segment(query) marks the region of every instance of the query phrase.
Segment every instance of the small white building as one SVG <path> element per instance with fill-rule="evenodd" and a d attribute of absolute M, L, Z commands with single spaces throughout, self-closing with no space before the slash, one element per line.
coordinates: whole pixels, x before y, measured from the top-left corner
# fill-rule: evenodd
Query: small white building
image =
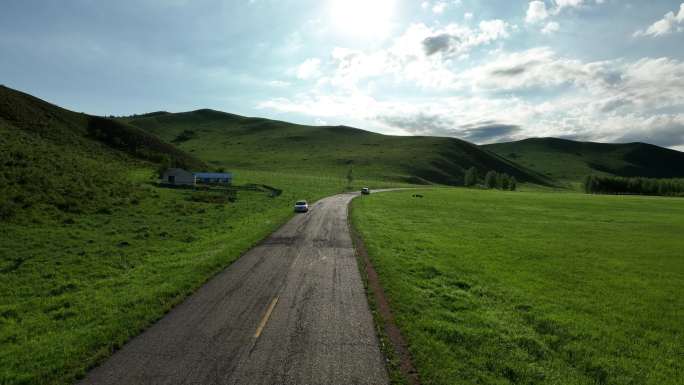
<path fill-rule="evenodd" d="M 232 173 L 215 173 L 203 172 L 194 173 L 196 183 L 209 184 L 231 185 L 233 177 Z"/>
<path fill-rule="evenodd" d="M 162 183 L 172 185 L 195 185 L 195 177 L 193 173 L 180 168 L 171 168 L 166 170 L 163 174 L 162 179 Z"/>

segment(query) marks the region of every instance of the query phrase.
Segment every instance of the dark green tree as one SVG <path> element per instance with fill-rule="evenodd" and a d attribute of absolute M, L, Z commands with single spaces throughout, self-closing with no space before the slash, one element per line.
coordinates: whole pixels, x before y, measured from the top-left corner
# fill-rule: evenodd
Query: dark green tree
<path fill-rule="evenodd" d="M 509 188 L 510 178 L 508 174 L 502 173 L 498 175 L 498 187 L 502 190 L 508 190 Z"/>
<path fill-rule="evenodd" d="M 517 189 L 517 181 L 515 177 L 513 176 L 511 176 L 509 183 L 509 190 L 512 191 L 516 191 Z"/>
<path fill-rule="evenodd" d="M 638 177 L 636 178 L 629 178 L 613 176 L 602 176 L 590 175 L 585 178 L 583 185 L 585 193 L 606 194 L 628 194 L 651 195 L 676 196 L 684 196 L 684 179 L 659 179 Z"/>
<path fill-rule="evenodd" d="M 469 187 L 475 186 L 476 185 L 478 180 L 477 170 L 475 167 L 471 167 L 465 172 L 464 179 L 464 186 Z"/>
<path fill-rule="evenodd" d="M 495 171 L 491 170 L 485 175 L 485 187 L 489 189 L 496 188 L 497 186 L 497 174 Z"/>

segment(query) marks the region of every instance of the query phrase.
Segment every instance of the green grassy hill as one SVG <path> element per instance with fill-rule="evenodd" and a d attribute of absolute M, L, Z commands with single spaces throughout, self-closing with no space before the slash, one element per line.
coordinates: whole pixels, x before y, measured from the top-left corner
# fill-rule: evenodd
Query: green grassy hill
<path fill-rule="evenodd" d="M 71 212 L 91 211 L 122 203 L 132 197 L 127 176 L 131 168 L 173 160 L 179 165 L 190 168 L 205 168 L 204 163 L 166 143 L 145 131 L 116 120 L 72 112 L 61 108 L 24 93 L 0 86 L 0 163 L 2 167 L 0 174 L 0 220 L 14 217 L 18 212 L 33 208 L 55 208 L 62 211 Z"/>
<path fill-rule="evenodd" d="M 547 184 L 551 183 L 546 178 L 468 142 L 452 138 L 388 136 L 344 126 L 309 126 L 258 118 L 251 118 L 210 110 L 200 110 L 186 113 L 157 113 L 120 119 L 146 130 L 217 167 L 313 175 L 344 177 L 351 167 L 356 178 L 401 182 L 418 183 L 461 184 L 465 170 L 473 165 L 483 174 L 491 169 L 515 176 L 519 181 Z"/>
<path fill-rule="evenodd" d="M 611 144 L 584 142 L 553 138 L 532 138 L 514 142 L 485 145 L 481 147 L 554 179 L 572 182 L 576 182 L 590 174 L 605 174 L 629 177 L 635 176 L 665 178 L 678 177 L 684 176 L 684 153 L 644 143 Z"/>

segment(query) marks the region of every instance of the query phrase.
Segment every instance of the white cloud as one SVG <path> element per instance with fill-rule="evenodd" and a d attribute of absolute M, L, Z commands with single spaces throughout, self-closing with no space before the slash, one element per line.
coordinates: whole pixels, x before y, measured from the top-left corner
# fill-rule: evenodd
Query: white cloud
<path fill-rule="evenodd" d="M 381 100 L 362 93 L 341 93 L 333 95 L 312 93 L 291 98 L 278 98 L 261 103 L 258 107 L 324 118 L 328 121 L 354 121 L 358 127 L 392 134 L 453 136 L 481 143 L 505 140 L 514 140 L 535 136 L 553 136 L 607 142 L 623 142 L 644 141 L 668 147 L 684 146 L 684 113 L 645 114 L 638 111 L 602 112 L 594 108 L 586 108 L 591 105 L 591 98 L 575 97 L 549 102 L 536 103 L 512 96 L 494 97 L 472 95 L 445 97 L 409 102 L 394 100 Z"/>
<path fill-rule="evenodd" d="M 297 67 L 296 74 L 297 78 L 304 80 L 318 77 L 320 74 L 320 67 L 321 63 L 320 59 L 316 58 L 309 58 L 302 63 Z"/>
<path fill-rule="evenodd" d="M 445 32 L 419 24 L 409 29 L 388 48 L 374 52 L 337 48 L 331 56 L 333 65 L 313 90 L 287 98 L 272 99 L 260 103 L 259 107 L 324 119 L 331 122 L 354 122 L 358 127 L 394 134 L 419 134 L 455 136 L 482 143 L 494 140 L 517 139 L 532 136 L 559 136 L 598 141 L 646 141 L 666 146 L 684 146 L 684 114 L 680 112 L 684 109 L 684 61 L 668 58 L 644 58 L 636 61 L 616 60 L 590 62 L 564 57 L 546 46 L 518 52 L 499 51 L 490 55 L 486 61 L 463 69 L 441 55 L 426 55 L 422 42 L 428 36 Z M 409 102 L 391 97 L 378 98 L 369 86 L 378 79 L 433 91 L 448 90 L 451 96 L 424 96 Z M 539 102 L 515 96 L 531 92 L 547 95 L 546 101 Z M 477 35 L 498 35 L 500 28 L 477 28 Z"/>
<path fill-rule="evenodd" d="M 299 78 L 316 80 L 311 90 L 290 97 L 265 100 L 258 107 L 308 116 L 311 120 L 322 119 L 333 124 L 337 122 L 353 123 L 360 127 L 393 134 L 425 134 L 455 136 L 478 142 L 534 136 L 558 136 L 601 141 L 646 141 L 667 146 L 683 146 L 684 139 L 684 61 L 665 57 L 634 60 L 618 59 L 603 61 L 588 61 L 562 55 L 547 46 L 513 52 L 507 51 L 502 44 L 491 46 L 508 38 L 517 29 L 502 20 L 486 20 L 474 25 L 452 24 L 431 26 L 420 23 L 412 25 L 380 49 L 368 51 L 337 47 L 326 60 L 310 58 L 293 71 Z M 561 27 L 545 7 L 546 21 L 537 25 L 543 33 L 556 33 Z M 404 95 L 376 91 L 390 87 L 415 91 L 409 103 Z M 556 7 L 580 7 L 587 2 L 552 3 Z M 492 49 L 483 57 L 474 53 L 487 46 Z M 473 61 L 463 59 L 472 53 Z"/>
<path fill-rule="evenodd" d="M 448 88 L 454 81 L 455 73 L 448 68 L 451 62 L 464 60 L 470 52 L 478 47 L 486 46 L 510 36 L 508 23 L 501 20 L 486 20 L 479 23 L 477 27 L 471 27 L 455 24 L 451 24 L 435 29 L 422 24 L 413 24 L 401 35 L 392 41 L 391 45 L 384 49 L 372 52 L 367 52 L 339 47 L 332 50 L 326 69 L 326 75 L 319 78 L 319 84 L 343 88 L 349 90 L 356 89 L 359 84 L 372 78 L 385 77 L 393 77 L 395 81 L 412 83 L 425 88 Z"/>
<path fill-rule="evenodd" d="M 486 45 L 498 40 L 508 38 L 510 35 L 509 30 L 511 27 L 508 23 L 502 20 L 497 19 L 495 20 L 485 20 L 480 22 L 477 29 L 472 28 L 456 24 L 450 24 L 441 29 L 432 31 L 422 42 L 425 52 L 428 56 L 438 53 L 445 55 L 461 54 L 469 51 L 477 46 Z"/>
<path fill-rule="evenodd" d="M 576 9 L 588 6 L 589 3 L 594 3 L 599 5 L 604 4 L 605 0 L 554 0 L 555 6 L 552 11 L 553 14 L 557 14 L 561 13 L 565 9 Z"/>
<path fill-rule="evenodd" d="M 603 4 L 605 0 L 555 0 L 551 2 L 551 6 L 547 8 L 547 3 L 542 0 L 529 1 L 526 17 L 526 22 L 532 24 L 541 22 L 552 16 L 558 15 L 566 9 L 576 9 L 584 7 L 591 1 L 597 4 Z"/>
<path fill-rule="evenodd" d="M 468 21 L 473 19 L 474 16 L 472 12 L 467 12 L 465 13 L 464 14 L 464 20 Z"/>
<path fill-rule="evenodd" d="M 560 12 L 562 9 L 567 8 L 577 8 L 581 6 L 585 3 L 585 0 L 555 0 L 556 8 L 556 13 Z"/>
<path fill-rule="evenodd" d="M 594 109 L 598 113 L 629 110 L 644 113 L 670 107 L 684 107 L 684 61 L 667 58 L 644 58 L 631 62 L 619 60 L 588 62 L 561 57 L 549 48 L 542 47 L 514 53 L 503 53 L 493 58 L 488 64 L 474 67 L 467 71 L 461 73 L 455 78 L 454 86 L 462 88 L 467 87 L 481 91 L 493 92 L 510 91 L 514 92 L 535 89 L 552 89 L 570 87 L 566 92 L 573 97 L 581 97 L 583 103 L 588 103 L 584 109 Z"/>
<path fill-rule="evenodd" d="M 635 37 L 647 36 L 656 37 L 670 34 L 676 31 L 680 32 L 684 31 L 684 3 L 681 3 L 678 15 L 673 12 L 669 12 L 661 19 L 655 22 L 645 30 L 638 30 L 632 35 Z"/>
<path fill-rule="evenodd" d="M 548 22 L 542 30 L 541 29 L 542 34 L 549 35 L 559 31 L 560 27 L 559 23 L 554 21 L 550 22 Z"/>
<path fill-rule="evenodd" d="M 433 13 L 438 14 L 442 14 L 445 10 L 447 7 L 447 3 L 443 1 L 437 1 L 432 7 L 432 9 Z"/>
<path fill-rule="evenodd" d="M 545 20 L 549 15 L 544 1 L 536 0 L 529 3 L 526 15 L 526 19 L 525 19 L 527 23 L 536 23 Z"/>

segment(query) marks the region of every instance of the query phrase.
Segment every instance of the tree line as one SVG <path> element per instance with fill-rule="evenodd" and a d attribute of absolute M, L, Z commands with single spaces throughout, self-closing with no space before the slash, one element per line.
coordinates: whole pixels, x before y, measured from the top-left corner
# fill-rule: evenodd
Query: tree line
<path fill-rule="evenodd" d="M 663 179 L 639 177 L 628 177 L 606 176 L 588 175 L 584 181 L 583 185 L 585 193 L 600 194 L 624 194 L 647 195 L 672 196 L 684 196 L 684 179 Z"/>
<path fill-rule="evenodd" d="M 490 189 L 495 189 L 515 191 L 517 188 L 517 182 L 516 178 L 505 173 L 501 173 L 491 170 L 487 172 L 482 180 L 482 184 L 480 184 L 481 179 L 480 178 L 477 170 L 474 166 L 465 171 L 464 180 L 464 185 L 467 187 L 474 187 L 480 185 L 485 188 Z"/>

